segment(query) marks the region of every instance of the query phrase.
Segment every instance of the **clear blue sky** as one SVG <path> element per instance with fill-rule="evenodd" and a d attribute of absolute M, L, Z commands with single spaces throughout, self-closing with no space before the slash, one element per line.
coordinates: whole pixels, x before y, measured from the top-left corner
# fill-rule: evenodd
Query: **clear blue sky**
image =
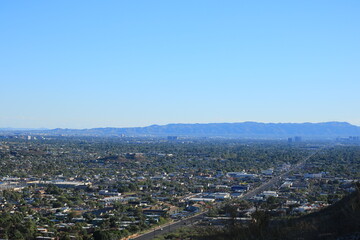
<path fill-rule="evenodd" d="M 145 126 L 151 124 L 255 121 L 266 122 L 303 122 L 346 121 L 360 126 L 360 0 L 340 1 L 336 0 L 232 1 L 191 0 L 165 1 L 93 1 L 89 0 L 33 1 L 18 1 L 1 1 L 0 6 L 0 127 L 62 127 L 75 128 Z"/>

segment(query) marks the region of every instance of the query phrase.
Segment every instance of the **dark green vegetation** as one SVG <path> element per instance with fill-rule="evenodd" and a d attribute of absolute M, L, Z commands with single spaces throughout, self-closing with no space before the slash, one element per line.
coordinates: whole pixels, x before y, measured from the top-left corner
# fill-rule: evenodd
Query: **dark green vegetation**
<path fill-rule="evenodd" d="M 223 227 L 207 227 L 185 228 L 173 233 L 156 238 L 157 240 L 172 239 L 181 239 L 204 240 L 210 239 L 215 240 L 270 240 L 281 239 L 285 240 L 300 239 L 314 240 L 319 239 L 329 240 L 336 239 L 358 239 L 360 228 L 360 185 L 358 185 L 355 192 L 345 197 L 338 202 L 324 209 L 317 212 L 302 216 L 293 218 L 280 218 L 272 219 L 270 215 L 263 211 L 258 211 L 253 214 L 253 221 L 246 226 L 238 224 L 234 225 L 230 223 Z"/>
<path fill-rule="evenodd" d="M 0 239 L 33 239 L 39 236 L 64 239 L 94 239 L 115 240 L 143 231 L 150 230 L 173 219 L 181 219 L 175 214 L 180 213 L 182 218 L 194 214 L 186 209 L 192 204 L 200 211 L 209 210 L 208 217 L 243 217 L 244 212 L 255 206 L 258 211 L 251 215 L 252 223 L 245 225 L 232 221 L 226 229 L 223 223 L 218 227 L 201 226 L 194 236 L 200 239 L 229 239 L 233 236 L 241 235 L 246 239 L 270 239 L 270 235 L 279 236 L 295 228 L 307 230 L 309 220 L 295 220 L 300 215 L 306 215 L 292 210 L 305 204 L 315 204 L 319 202 L 324 205 L 335 203 L 351 190 L 353 182 L 360 178 L 360 147 L 356 145 L 337 145 L 327 142 L 303 142 L 290 144 L 280 141 L 254 141 L 215 139 L 182 139 L 173 141 L 157 138 L 44 137 L 40 135 L 28 141 L 26 136 L 14 136 L 0 138 L 0 178 L 4 181 L 0 185 Z M 272 196 L 262 200 L 242 201 L 235 196 L 220 203 L 195 204 L 186 197 L 201 192 L 230 194 L 232 185 L 249 185 L 250 190 L 269 180 L 271 176 L 262 174 L 262 170 L 274 169 L 274 177 L 284 172 L 283 167 L 295 165 L 305 157 L 317 151 L 319 152 L 300 168 L 287 177 L 298 187 L 290 188 L 280 188 L 281 183 L 271 186 L 279 193 L 279 197 Z M 225 173 L 245 171 L 257 177 L 248 179 L 233 179 Z M 174 233 L 169 239 L 194 234 L 189 230 L 185 230 L 181 233 Z M 324 173 L 322 178 L 304 178 L 307 173 L 315 174 Z M 286 205 L 288 200 L 296 203 L 290 206 Z M 83 183 L 79 187 L 70 183 Z M 295 218 L 286 222 L 282 218 Z M 315 220 L 310 227 L 317 226 Z M 62 182 L 69 184 L 55 185 Z"/>
<path fill-rule="evenodd" d="M 186 169 L 197 170 L 205 170 L 240 171 L 246 169 L 252 171 L 258 171 L 277 164 L 286 163 L 295 163 L 310 150 L 305 145 L 289 146 L 280 142 L 267 141 L 263 142 L 259 141 L 252 142 L 233 140 L 187 140 L 176 142 L 172 142 L 144 139 L 94 138 L 78 138 L 74 137 L 60 138 L 53 137 L 47 140 L 26 141 L 19 139 L 7 139 L 4 150 L 0 151 L 1 163 L 0 176 L 7 176 L 26 177 L 30 175 L 44 178 L 61 174 L 70 177 L 77 175 L 89 176 L 97 174 L 105 174 L 109 177 L 118 171 L 125 172 L 134 171 L 159 172 L 164 171 L 168 172 Z M 141 153 L 134 157 L 127 157 L 126 153 Z"/>

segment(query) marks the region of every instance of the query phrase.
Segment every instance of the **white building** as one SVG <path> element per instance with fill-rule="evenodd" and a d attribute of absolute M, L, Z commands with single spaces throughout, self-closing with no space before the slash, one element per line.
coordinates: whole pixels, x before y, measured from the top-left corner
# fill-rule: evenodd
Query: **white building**
<path fill-rule="evenodd" d="M 306 173 L 305 175 L 304 173 L 304 178 L 313 178 L 311 179 L 318 178 L 322 178 L 323 173 Z"/>
<path fill-rule="evenodd" d="M 223 193 L 217 192 L 219 193 L 211 193 L 205 196 L 208 198 L 213 198 L 219 200 L 229 199 L 230 198 L 230 194 L 228 193 Z"/>
<path fill-rule="evenodd" d="M 115 197 L 107 197 L 103 199 L 100 200 L 107 203 L 119 201 L 124 201 L 126 200 L 122 197 L 118 196 L 113 196 Z"/>
<path fill-rule="evenodd" d="M 198 202 L 215 202 L 215 199 L 213 198 L 189 198 L 189 201 Z"/>
<path fill-rule="evenodd" d="M 99 193 L 99 195 L 110 196 L 120 196 L 121 194 L 122 193 L 114 192 L 110 192 L 107 190 L 100 190 Z"/>
<path fill-rule="evenodd" d="M 267 198 L 271 196 L 274 197 L 278 197 L 278 195 L 276 191 L 265 191 L 261 194 L 266 198 Z"/>
<path fill-rule="evenodd" d="M 254 178 L 258 176 L 255 174 L 249 174 L 244 171 L 242 172 L 229 172 L 227 173 L 227 177 L 232 178 L 244 179 L 249 178 Z"/>
<path fill-rule="evenodd" d="M 291 187 L 293 183 L 289 181 L 287 181 L 283 183 L 280 188 L 290 188 Z"/>
<path fill-rule="evenodd" d="M 262 174 L 265 175 L 273 175 L 274 169 L 272 168 L 270 168 L 266 170 L 262 170 Z"/>

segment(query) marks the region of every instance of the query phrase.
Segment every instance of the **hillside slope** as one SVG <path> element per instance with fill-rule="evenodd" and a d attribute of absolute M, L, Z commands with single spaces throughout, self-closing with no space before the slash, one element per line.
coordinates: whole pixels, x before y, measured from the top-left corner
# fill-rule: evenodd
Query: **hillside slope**
<path fill-rule="evenodd" d="M 269 220 L 268 216 L 259 214 L 260 218 L 246 227 L 241 226 L 229 227 L 222 231 L 211 231 L 211 229 L 205 232 L 209 233 L 195 239 L 202 240 L 208 239 L 217 240 L 235 240 L 239 239 L 244 240 L 269 240 L 282 239 L 287 240 L 300 239 L 313 240 L 318 239 L 335 240 L 360 239 L 354 236 L 360 235 L 360 186 L 357 184 L 357 190 L 336 203 L 324 209 L 317 212 L 293 219 Z"/>

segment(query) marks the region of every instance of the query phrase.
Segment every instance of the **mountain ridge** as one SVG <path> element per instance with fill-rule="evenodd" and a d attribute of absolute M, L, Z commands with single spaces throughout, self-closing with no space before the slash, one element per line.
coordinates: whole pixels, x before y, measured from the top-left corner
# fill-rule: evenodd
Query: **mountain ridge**
<path fill-rule="evenodd" d="M 57 135 L 80 135 L 113 136 L 125 135 L 126 136 L 171 136 L 194 137 L 251 137 L 258 138 L 289 137 L 297 136 L 310 137 L 339 137 L 360 136 L 360 127 L 346 122 L 333 122 L 311 123 L 312 122 L 299 123 L 272 123 L 250 122 L 226 123 L 174 123 L 163 125 L 152 125 L 144 127 L 138 127 L 116 128 L 112 127 L 81 129 L 66 129 L 60 128 L 45 130 L 33 130 L 28 132 L 37 133 L 41 133 Z"/>

